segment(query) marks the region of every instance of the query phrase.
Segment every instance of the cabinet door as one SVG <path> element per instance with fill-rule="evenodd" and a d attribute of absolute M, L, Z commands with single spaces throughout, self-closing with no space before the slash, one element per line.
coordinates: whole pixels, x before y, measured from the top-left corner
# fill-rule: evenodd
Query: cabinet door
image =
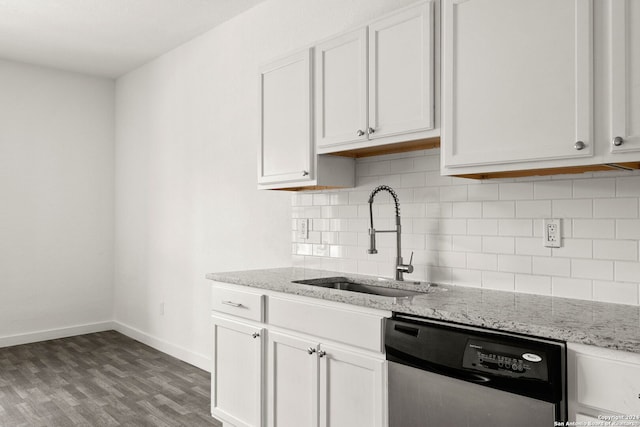
<path fill-rule="evenodd" d="M 316 142 L 319 147 L 326 147 L 351 142 L 367 140 L 367 33 L 366 28 L 340 36 L 315 47 L 316 88 L 315 108 L 316 118 Z"/>
<path fill-rule="evenodd" d="M 322 343 L 319 355 L 320 365 L 320 427 L 381 427 L 386 426 L 387 412 L 387 405 L 384 391 L 386 387 L 384 360 L 377 359 L 327 346 Z"/>
<path fill-rule="evenodd" d="M 592 47 L 593 43 L 592 0 L 443 0 L 443 134 L 442 139 L 444 167 L 501 164 L 532 160 L 588 157 L 593 155 L 592 89 Z"/>
<path fill-rule="evenodd" d="M 611 151 L 615 153 L 640 150 L 640 29 L 638 25 L 640 21 L 640 3 L 636 0 L 611 0 L 611 110 L 610 114 L 611 128 Z M 623 140 L 613 141 L 616 137 Z"/>
<path fill-rule="evenodd" d="M 433 3 L 429 1 L 420 5 L 379 20 L 369 26 L 369 118 L 370 138 L 379 138 L 402 133 L 432 129 L 434 125 L 434 77 L 433 54 L 434 50 Z"/>
<path fill-rule="evenodd" d="M 318 346 L 316 342 L 299 339 L 288 335 L 270 331 L 268 342 L 268 418 L 270 427 L 296 427 L 303 426 L 318 427 L 318 359 L 317 354 Z"/>
<path fill-rule="evenodd" d="M 312 84 L 311 48 L 271 64 L 261 71 L 261 147 L 259 163 L 259 183 L 267 183 L 312 180 L 314 176 L 312 157 L 313 153 L 311 115 L 311 88 Z"/>
<path fill-rule="evenodd" d="M 214 348 L 211 387 L 211 409 L 212 415 L 237 427 L 250 427 L 263 425 L 262 397 L 263 361 L 262 357 L 263 351 L 262 343 L 263 329 L 252 325 L 212 316 Z"/>

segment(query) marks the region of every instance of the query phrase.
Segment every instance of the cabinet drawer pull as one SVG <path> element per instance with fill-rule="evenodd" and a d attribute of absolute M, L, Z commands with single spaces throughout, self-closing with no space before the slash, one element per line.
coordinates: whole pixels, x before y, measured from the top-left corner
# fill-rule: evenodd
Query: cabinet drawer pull
<path fill-rule="evenodd" d="M 316 352 L 316 349 L 312 347 L 310 347 L 307 349 L 307 353 L 310 355 L 311 355 Z"/>
<path fill-rule="evenodd" d="M 360 129 L 358 129 L 357 132 L 357 136 L 362 136 L 366 133 Z"/>
<path fill-rule="evenodd" d="M 223 299 L 222 304 L 227 305 L 234 307 L 242 307 L 244 306 L 240 303 L 236 303 L 232 301 L 224 300 Z"/>
<path fill-rule="evenodd" d="M 579 151 L 584 149 L 586 146 L 586 144 L 582 141 L 578 141 L 574 144 L 574 148 Z"/>
<path fill-rule="evenodd" d="M 254 339 L 259 337 L 260 335 L 261 334 L 257 332 L 253 332 L 255 333 L 252 333 L 252 336 Z"/>
<path fill-rule="evenodd" d="M 303 171 L 302 174 L 302 176 L 308 176 L 309 174 L 309 172 L 307 171 Z"/>
<path fill-rule="evenodd" d="M 623 137 L 617 136 L 613 139 L 612 144 L 615 146 L 619 146 L 623 145 L 624 141 Z"/>
<path fill-rule="evenodd" d="M 375 129 L 371 127 L 369 127 L 367 131 L 368 134 L 372 134 L 375 133 Z"/>
<path fill-rule="evenodd" d="M 325 356 L 326 354 L 326 352 L 322 350 L 318 352 L 318 356 L 321 358 Z"/>

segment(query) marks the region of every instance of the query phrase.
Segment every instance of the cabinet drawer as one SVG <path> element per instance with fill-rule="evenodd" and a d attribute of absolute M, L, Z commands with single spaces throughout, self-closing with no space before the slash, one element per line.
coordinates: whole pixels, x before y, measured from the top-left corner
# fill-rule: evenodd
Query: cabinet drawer
<path fill-rule="evenodd" d="M 619 361 L 577 354 L 576 359 L 577 399 L 579 403 L 603 410 L 626 414 L 640 414 L 640 365 Z"/>
<path fill-rule="evenodd" d="M 383 346 L 382 338 L 384 317 L 382 316 L 322 305 L 314 304 L 277 297 L 269 297 L 268 320 L 269 324 L 340 342 L 378 352 L 382 352 Z"/>
<path fill-rule="evenodd" d="M 259 293 L 243 291 L 214 286 L 212 288 L 212 310 L 241 317 L 247 319 L 259 322 L 263 322 L 264 304 L 264 295 Z"/>

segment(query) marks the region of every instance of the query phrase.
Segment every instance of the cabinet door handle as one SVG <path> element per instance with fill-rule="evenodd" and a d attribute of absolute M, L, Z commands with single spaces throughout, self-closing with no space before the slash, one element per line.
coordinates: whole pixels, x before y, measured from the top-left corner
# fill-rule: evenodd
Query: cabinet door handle
<path fill-rule="evenodd" d="M 318 356 L 321 358 L 325 356 L 326 354 L 326 352 L 322 350 L 321 349 L 318 353 Z"/>
<path fill-rule="evenodd" d="M 362 136 L 366 133 L 360 129 L 358 129 L 357 132 L 357 136 Z"/>
<path fill-rule="evenodd" d="M 307 353 L 310 355 L 311 355 L 316 352 L 316 349 L 312 347 L 310 347 L 307 349 Z"/>
<path fill-rule="evenodd" d="M 579 151 L 584 149 L 586 146 L 586 144 L 582 141 L 578 141 L 574 144 L 574 148 Z"/>
<path fill-rule="evenodd" d="M 612 144 L 615 146 L 619 146 L 623 145 L 624 141 L 623 137 L 617 136 L 613 139 Z"/>
<path fill-rule="evenodd" d="M 222 304 L 227 305 L 234 307 L 242 307 L 244 306 L 240 303 L 236 303 L 232 301 L 224 300 L 223 299 Z"/>
<path fill-rule="evenodd" d="M 307 171 L 302 171 L 302 176 L 308 176 L 309 174 L 309 172 Z"/>
<path fill-rule="evenodd" d="M 371 134 L 375 133 L 375 129 L 371 127 L 370 126 L 367 130 L 368 135 L 369 134 Z"/>
<path fill-rule="evenodd" d="M 261 334 L 257 332 L 253 332 L 255 333 L 252 333 L 252 336 L 254 339 L 259 337 L 260 335 Z"/>

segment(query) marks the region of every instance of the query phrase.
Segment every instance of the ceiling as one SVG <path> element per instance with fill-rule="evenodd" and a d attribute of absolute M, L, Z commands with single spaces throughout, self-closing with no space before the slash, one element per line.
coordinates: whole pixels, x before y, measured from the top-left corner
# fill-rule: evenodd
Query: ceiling
<path fill-rule="evenodd" d="M 115 78 L 135 68 L 239 14 L 264 0 L 0 0 L 0 58 L 106 77 Z"/>

